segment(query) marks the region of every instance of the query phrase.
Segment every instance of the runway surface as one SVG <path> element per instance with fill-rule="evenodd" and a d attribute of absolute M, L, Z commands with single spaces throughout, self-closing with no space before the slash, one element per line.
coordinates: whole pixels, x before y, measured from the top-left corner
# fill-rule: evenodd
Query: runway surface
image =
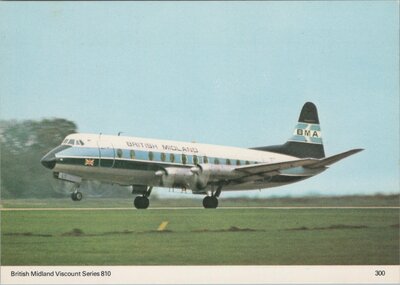
<path fill-rule="evenodd" d="M 400 207 L 376 206 L 344 206 L 340 207 L 304 206 L 290 206 L 286 207 L 220 207 L 214 210 L 220 211 L 218 210 L 233 209 L 257 209 L 280 210 L 294 210 L 324 209 L 385 209 L 396 209 L 400 210 Z M 105 211 L 128 210 L 136 210 L 138 209 L 128 207 L 130 208 L 0 208 L 0 211 Z M 156 208 L 150 208 L 146 211 L 161 210 L 204 210 L 204 207 L 158 207 Z"/>

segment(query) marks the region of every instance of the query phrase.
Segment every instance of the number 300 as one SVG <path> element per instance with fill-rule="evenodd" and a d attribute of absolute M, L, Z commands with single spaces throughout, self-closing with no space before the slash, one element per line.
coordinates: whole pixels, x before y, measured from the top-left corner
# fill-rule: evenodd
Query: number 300
<path fill-rule="evenodd" d="M 383 270 L 375 270 L 375 276 L 385 276 L 385 271 Z"/>

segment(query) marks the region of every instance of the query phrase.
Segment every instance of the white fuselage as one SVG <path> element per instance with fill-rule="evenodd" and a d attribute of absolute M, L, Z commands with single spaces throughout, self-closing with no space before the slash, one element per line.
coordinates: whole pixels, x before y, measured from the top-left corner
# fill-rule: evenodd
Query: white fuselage
<path fill-rule="evenodd" d="M 275 163 L 296 160 L 296 157 L 269 152 L 242 148 L 195 143 L 150 139 L 133 137 L 90 134 L 73 134 L 66 137 L 61 146 L 69 146 L 55 154 L 56 160 L 54 171 L 80 177 L 85 180 L 96 180 L 123 185 L 143 185 L 165 187 L 190 188 L 195 193 L 202 193 L 214 187 L 212 175 L 203 189 L 194 189 L 181 177 L 174 182 L 163 182 L 158 173 L 163 171 L 168 173 L 170 180 L 177 173 L 186 173 L 190 174 L 189 170 L 196 165 L 211 165 L 216 171 L 233 169 L 239 166 L 266 163 Z M 224 191 L 236 190 L 259 189 L 278 186 L 298 181 L 312 176 L 321 172 L 323 170 L 309 170 L 301 167 L 284 170 L 280 175 L 270 176 L 261 176 L 249 175 L 248 180 L 240 173 L 230 172 L 229 177 L 230 181 L 229 185 L 224 186 Z M 235 182 L 235 175 L 241 179 Z M 217 180 L 222 180 L 220 175 Z"/>

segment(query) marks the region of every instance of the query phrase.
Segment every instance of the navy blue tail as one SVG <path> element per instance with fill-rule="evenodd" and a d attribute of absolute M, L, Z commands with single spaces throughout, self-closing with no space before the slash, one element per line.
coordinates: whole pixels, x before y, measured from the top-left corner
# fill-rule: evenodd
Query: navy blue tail
<path fill-rule="evenodd" d="M 300 114 L 299 119 L 292 136 L 285 144 L 279 145 L 261 147 L 251 148 L 258 150 L 267 151 L 303 158 L 321 158 L 325 157 L 325 154 L 322 140 L 317 109 L 313 103 L 307 101 L 303 107 Z"/>

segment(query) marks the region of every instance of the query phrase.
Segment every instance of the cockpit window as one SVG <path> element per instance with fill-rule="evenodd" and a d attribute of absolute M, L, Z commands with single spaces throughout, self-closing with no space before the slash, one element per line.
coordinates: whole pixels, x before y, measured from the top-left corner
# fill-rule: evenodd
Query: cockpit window
<path fill-rule="evenodd" d="M 84 144 L 82 140 L 76 140 L 75 144 L 78 145 L 82 145 L 83 147 Z"/>
<path fill-rule="evenodd" d="M 62 143 L 62 144 L 67 145 L 72 145 L 72 146 L 74 145 L 83 146 L 84 144 L 83 140 L 79 139 L 65 139 Z"/>

